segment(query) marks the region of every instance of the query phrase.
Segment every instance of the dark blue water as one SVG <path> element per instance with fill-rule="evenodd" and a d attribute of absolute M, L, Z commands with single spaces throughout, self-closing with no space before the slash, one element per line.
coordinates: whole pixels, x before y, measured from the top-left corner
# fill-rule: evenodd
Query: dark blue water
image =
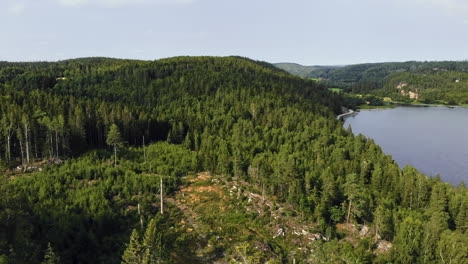
<path fill-rule="evenodd" d="M 383 150 L 386 154 L 390 154 L 400 167 L 411 165 L 427 175 L 432 176 L 439 174 L 444 181 L 456 185 L 463 181 L 468 184 L 468 108 L 428 107 L 399 107 L 394 109 L 374 110 L 362 110 L 357 114 L 346 118 L 344 124 L 345 129 L 351 124 L 354 135 L 361 134 L 374 140 Z"/>

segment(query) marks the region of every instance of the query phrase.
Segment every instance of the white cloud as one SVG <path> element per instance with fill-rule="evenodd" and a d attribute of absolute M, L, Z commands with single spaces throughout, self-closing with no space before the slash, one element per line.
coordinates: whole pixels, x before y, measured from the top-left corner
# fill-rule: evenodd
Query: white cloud
<path fill-rule="evenodd" d="M 62 5 L 72 7 L 81 6 L 86 4 L 90 1 L 86 0 L 58 0 L 58 3 Z"/>
<path fill-rule="evenodd" d="M 143 2 L 147 2 L 144 0 L 99 0 L 98 2 L 106 7 L 120 7 L 133 4 L 138 4 Z"/>
<path fill-rule="evenodd" d="M 8 13 L 12 15 L 21 15 L 24 11 L 26 9 L 26 5 L 22 2 L 18 2 L 11 4 L 8 9 Z"/>
<path fill-rule="evenodd" d="M 53 0 L 61 5 L 69 7 L 75 7 L 87 5 L 94 5 L 111 8 L 115 8 L 145 3 L 164 4 L 169 4 L 173 3 L 178 4 L 190 4 L 195 2 L 198 0 Z"/>
<path fill-rule="evenodd" d="M 190 4 L 196 2 L 196 0 L 174 0 L 174 2 L 181 4 Z"/>
<path fill-rule="evenodd" d="M 436 9 L 448 15 L 468 15 L 468 2 L 465 0 L 395 0 L 399 3 L 403 5 L 415 5 L 419 7 L 427 7 Z"/>
<path fill-rule="evenodd" d="M 431 5 L 436 8 L 438 8 L 444 10 L 448 12 L 456 12 L 460 11 L 465 10 L 468 8 L 468 6 L 465 0 L 418 0 L 425 4 L 427 4 Z"/>

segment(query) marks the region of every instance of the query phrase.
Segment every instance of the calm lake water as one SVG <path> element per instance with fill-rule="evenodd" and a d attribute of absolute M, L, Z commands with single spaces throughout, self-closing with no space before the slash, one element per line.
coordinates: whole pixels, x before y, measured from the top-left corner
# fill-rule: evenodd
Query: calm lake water
<path fill-rule="evenodd" d="M 384 152 L 391 155 L 401 168 L 407 165 L 411 165 L 427 175 L 432 176 L 439 174 L 444 181 L 455 185 L 463 181 L 468 184 L 468 108 L 428 107 L 398 107 L 393 109 L 375 110 L 362 110 L 357 114 L 346 118 L 344 124 L 345 129 L 351 124 L 354 135 L 361 134 L 372 139 L 381 146 Z"/>

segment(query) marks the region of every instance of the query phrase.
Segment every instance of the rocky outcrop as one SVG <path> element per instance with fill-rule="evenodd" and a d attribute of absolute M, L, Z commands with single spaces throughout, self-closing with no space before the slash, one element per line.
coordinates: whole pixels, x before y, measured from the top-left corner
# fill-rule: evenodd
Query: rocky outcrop
<path fill-rule="evenodd" d="M 408 87 L 409 84 L 404 82 L 400 82 L 396 87 L 396 89 L 398 89 L 403 96 L 409 96 L 410 99 L 416 99 L 416 100 L 420 99 L 419 89 L 417 87 L 415 91 L 415 92 L 403 89 L 404 87 Z"/>
<path fill-rule="evenodd" d="M 396 88 L 399 90 L 402 90 L 404 87 L 408 86 L 408 83 L 400 82 L 397 86 Z"/>

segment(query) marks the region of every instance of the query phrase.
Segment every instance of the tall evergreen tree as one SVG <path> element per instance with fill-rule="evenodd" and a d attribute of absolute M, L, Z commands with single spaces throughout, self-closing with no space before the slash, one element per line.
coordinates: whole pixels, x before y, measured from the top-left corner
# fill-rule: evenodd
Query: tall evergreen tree
<path fill-rule="evenodd" d="M 122 146 L 123 142 L 120 131 L 117 125 L 116 124 L 112 124 L 107 135 L 107 138 L 106 143 L 114 148 L 114 159 L 115 167 L 117 164 L 117 148 L 121 146 Z"/>
<path fill-rule="evenodd" d="M 415 263 L 418 258 L 420 254 L 423 232 L 423 224 L 419 218 L 412 216 L 408 216 L 402 222 L 396 236 L 395 241 L 395 245 L 398 263 L 409 264 Z"/>
<path fill-rule="evenodd" d="M 159 263 L 160 259 L 159 256 L 162 250 L 161 245 L 162 242 L 160 233 L 157 232 L 156 223 L 154 217 L 150 222 L 145 232 L 144 238 L 142 243 L 143 253 L 142 264 L 154 264 Z"/>
<path fill-rule="evenodd" d="M 143 250 L 141 245 L 139 236 L 138 232 L 135 228 L 130 236 L 130 240 L 124 253 L 122 257 L 122 264 L 141 264 L 142 262 L 142 256 Z"/>
<path fill-rule="evenodd" d="M 44 257 L 44 262 L 43 260 L 42 264 L 61 264 L 60 259 L 54 252 L 52 247 L 50 243 L 48 243 L 48 247 L 47 248 Z"/>

